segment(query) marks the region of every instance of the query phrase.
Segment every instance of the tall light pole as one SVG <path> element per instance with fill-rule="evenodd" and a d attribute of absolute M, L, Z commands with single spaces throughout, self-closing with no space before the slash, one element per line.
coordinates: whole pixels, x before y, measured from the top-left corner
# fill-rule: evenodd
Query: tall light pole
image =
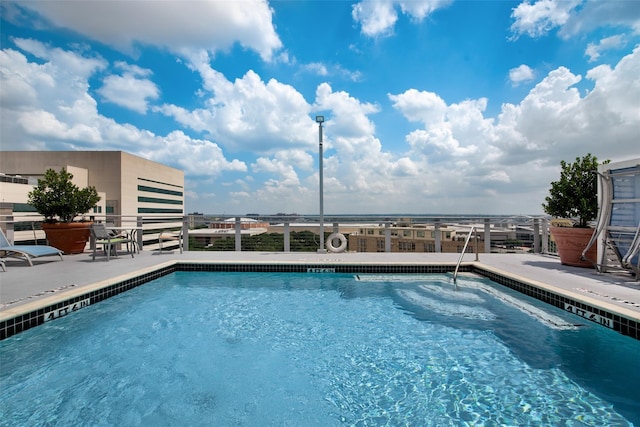
<path fill-rule="evenodd" d="M 324 238 L 324 223 L 323 200 L 323 128 L 324 116 L 316 116 L 315 119 L 319 126 L 319 203 L 320 219 L 319 217 L 320 225 L 320 247 L 318 250 L 319 253 L 326 253 Z"/>

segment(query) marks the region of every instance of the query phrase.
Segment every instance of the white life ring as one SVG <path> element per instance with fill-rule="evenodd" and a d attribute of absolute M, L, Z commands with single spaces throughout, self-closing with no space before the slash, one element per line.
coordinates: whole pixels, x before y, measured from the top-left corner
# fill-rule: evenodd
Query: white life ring
<path fill-rule="evenodd" d="M 335 253 L 342 252 L 346 249 L 347 245 L 347 241 L 344 235 L 340 233 L 333 233 L 329 235 L 326 241 L 326 246 L 329 251 Z M 337 247 L 333 246 L 333 239 L 340 239 L 340 245 Z"/>

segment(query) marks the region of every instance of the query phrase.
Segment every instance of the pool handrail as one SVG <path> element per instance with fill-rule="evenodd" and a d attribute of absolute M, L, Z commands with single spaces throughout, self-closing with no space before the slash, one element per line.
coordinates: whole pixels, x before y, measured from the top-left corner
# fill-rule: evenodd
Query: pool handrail
<path fill-rule="evenodd" d="M 458 260 L 454 271 L 453 278 L 454 285 L 457 285 L 457 276 L 459 268 L 469 243 L 472 234 L 476 235 L 477 240 L 476 227 L 472 226 L 466 238 L 462 251 Z M 478 261 L 478 251 L 476 250 L 475 252 L 476 258 L 475 260 Z M 477 250 L 477 246 L 476 244 L 476 248 Z"/>

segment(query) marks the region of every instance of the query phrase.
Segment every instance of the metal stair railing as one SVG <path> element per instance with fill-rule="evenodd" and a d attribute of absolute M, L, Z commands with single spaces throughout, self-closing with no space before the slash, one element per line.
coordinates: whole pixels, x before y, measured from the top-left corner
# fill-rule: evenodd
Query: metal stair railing
<path fill-rule="evenodd" d="M 454 271 L 453 278 L 454 285 L 457 285 L 457 277 L 459 268 L 471 238 L 472 234 L 476 236 L 476 252 L 475 250 L 476 259 L 474 260 L 478 261 L 477 242 L 477 238 L 476 227 L 472 226 L 466 239 L 462 251 L 458 260 Z"/>

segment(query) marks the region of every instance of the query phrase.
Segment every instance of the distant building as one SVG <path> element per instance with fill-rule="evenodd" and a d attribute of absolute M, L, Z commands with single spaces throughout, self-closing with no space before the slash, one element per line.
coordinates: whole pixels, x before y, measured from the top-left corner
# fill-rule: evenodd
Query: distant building
<path fill-rule="evenodd" d="M 325 233 L 332 233 L 337 231 L 345 235 L 356 232 L 359 228 L 363 226 L 362 224 L 338 224 L 337 226 L 331 223 L 324 223 L 324 229 Z M 309 232 L 317 234 L 319 233 L 319 223 L 296 222 L 292 222 L 287 224 L 290 232 Z M 277 233 L 284 234 L 285 230 L 285 224 L 283 223 L 269 225 L 268 230 L 269 233 Z"/>
<path fill-rule="evenodd" d="M 433 225 L 417 224 L 402 224 L 398 226 L 389 226 L 388 230 L 390 234 L 391 252 L 437 252 L 436 232 L 440 235 L 440 243 L 441 252 L 461 253 L 469 230 L 462 232 L 455 228 L 444 225 L 437 231 Z M 349 234 L 348 250 L 360 252 L 385 252 L 385 236 L 388 229 L 383 225 L 375 225 L 377 226 L 362 227 L 357 232 Z M 478 252 L 484 252 L 484 243 L 478 245 Z"/>
<path fill-rule="evenodd" d="M 184 171 L 174 168 L 120 151 L 2 151 L 0 158 L 0 172 L 6 177 L 19 176 L 27 180 L 29 188 L 37 184 L 37 179 L 42 177 L 47 169 L 59 170 L 63 168 L 72 173 L 76 184 L 81 187 L 94 186 L 103 198 L 94 213 L 132 216 L 150 214 L 174 214 L 179 217 L 184 216 Z M 2 202 L 14 204 L 18 211 L 28 209 L 26 195 L 30 189 L 20 196 L 12 190 L 8 191 L 2 186 Z"/>
<path fill-rule="evenodd" d="M 0 156 L 0 213 L 5 217 L 14 217 L 16 231 L 31 230 L 31 225 L 26 222 L 20 223 L 20 218 L 37 215 L 35 209 L 27 203 L 29 193 L 48 169 L 60 170 L 64 169 L 73 174 L 73 182 L 80 187 L 95 186 L 101 199 L 88 216 L 104 217 L 108 215 L 114 215 L 114 222 L 119 222 L 121 216 L 126 217 L 127 222 L 135 221 L 139 215 L 148 218 L 160 213 L 163 221 L 179 225 L 184 215 L 184 171 L 174 168 L 120 151 L 1 151 Z M 33 230 L 30 238 L 42 238 L 39 231 L 37 236 Z"/>
<path fill-rule="evenodd" d="M 188 223 L 188 227 L 191 229 L 203 227 L 206 227 L 206 221 L 205 217 L 203 213 L 193 212 L 195 213 L 189 213 L 187 216 Z"/>
<path fill-rule="evenodd" d="M 438 243 L 441 252 L 449 252 L 458 253 L 462 251 L 465 241 L 472 226 L 477 230 L 478 242 L 478 252 L 483 253 L 487 251 L 484 240 L 484 224 L 440 224 L 438 231 L 440 236 L 439 244 L 436 239 L 436 226 L 432 223 L 428 224 L 414 223 L 409 219 L 405 220 L 401 219 L 387 225 L 390 236 L 390 252 L 436 252 Z M 324 227 L 326 235 L 337 231 L 348 237 L 348 246 L 347 250 L 357 252 L 385 252 L 387 226 L 383 223 L 344 223 L 336 224 L 326 222 Z M 517 250 L 525 250 L 533 244 L 533 228 L 507 224 L 503 226 L 490 224 L 490 242 L 492 249 L 496 251 Z M 311 232 L 317 234 L 319 230 L 319 223 L 288 223 L 289 232 Z M 268 233 L 285 233 L 285 224 L 271 224 L 268 229 Z M 471 240 L 469 246 L 475 245 L 475 240 Z"/>
<path fill-rule="evenodd" d="M 200 228 L 198 229 L 193 229 L 189 231 L 189 237 L 195 241 L 198 244 L 204 247 L 212 246 L 216 241 L 224 239 L 234 239 L 236 235 L 235 228 Z M 267 232 L 266 228 L 254 227 L 256 228 L 245 228 L 240 231 L 242 237 L 248 237 L 263 234 Z"/>
<path fill-rule="evenodd" d="M 256 229 L 263 229 L 266 231 L 269 226 L 269 222 L 263 222 L 252 218 L 248 218 L 240 218 L 240 226 L 241 230 Z M 236 218 L 231 218 L 221 221 L 213 221 L 209 223 L 209 228 L 216 229 L 235 229 L 236 223 Z"/>

